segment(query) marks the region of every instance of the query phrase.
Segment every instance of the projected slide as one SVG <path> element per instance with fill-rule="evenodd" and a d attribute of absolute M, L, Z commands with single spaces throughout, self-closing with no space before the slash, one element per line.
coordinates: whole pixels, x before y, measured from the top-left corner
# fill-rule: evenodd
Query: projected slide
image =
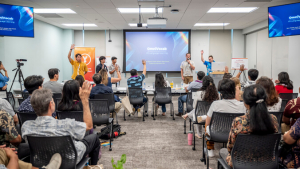
<path fill-rule="evenodd" d="M 300 3 L 293 3 L 295 4 L 281 5 L 282 6 L 269 7 L 269 17 L 268 15 L 269 21 L 269 37 L 291 36 L 294 35 L 300 35 Z"/>
<path fill-rule="evenodd" d="M 11 36 L 30 37 L 34 37 L 34 25 L 33 8 L 31 7 L 16 6 L 10 5 L 0 4 L 0 36 Z"/>
<path fill-rule="evenodd" d="M 189 49 L 189 31 L 181 32 L 165 32 L 125 32 L 125 51 L 126 55 L 124 59 L 124 66 L 127 72 L 131 70 L 131 69 L 135 69 L 142 72 L 143 67 L 142 63 L 142 59 L 145 59 L 147 62 L 147 71 L 180 71 L 180 66 L 181 62 L 185 60 L 185 56 Z"/>

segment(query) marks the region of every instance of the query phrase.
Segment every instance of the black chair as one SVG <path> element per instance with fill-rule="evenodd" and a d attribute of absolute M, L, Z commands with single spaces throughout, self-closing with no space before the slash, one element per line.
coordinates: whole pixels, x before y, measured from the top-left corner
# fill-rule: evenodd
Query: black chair
<path fill-rule="evenodd" d="M 19 106 L 21 105 L 24 100 L 23 98 L 19 98 L 18 100 Z"/>
<path fill-rule="evenodd" d="M 89 100 L 90 109 L 93 120 L 93 124 L 96 126 L 106 125 L 110 125 L 110 145 L 110 151 L 112 150 L 111 145 L 112 137 L 113 118 L 110 118 L 110 113 L 108 100 L 94 99 L 90 99 L 92 100 Z"/>
<path fill-rule="evenodd" d="M 76 149 L 74 145 L 74 142 L 71 136 L 61 136 L 47 137 L 27 136 L 28 144 L 29 142 L 30 154 L 30 160 L 33 166 L 38 167 L 46 166 L 49 162 L 51 158 L 55 153 L 59 153 L 60 154 L 62 158 L 62 162 L 60 168 L 61 169 L 74 169 L 79 168 L 77 169 L 83 168 L 90 158 L 86 157 L 82 157 L 84 158 L 76 165 L 77 159 L 78 157 Z"/>
<path fill-rule="evenodd" d="M 94 96 L 94 99 L 99 99 L 108 100 L 109 105 L 109 109 L 110 113 L 114 114 L 115 113 L 117 123 L 118 125 L 117 112 L 115 112 L 115 106 L 114 93 L 107 93 L 105 94 L 98 94 Z"/>
<path fill-rule="evenodd" d="M 156 87 L 154 93 L 154 100 L 153 105 L 153 120 L 155 120 L 155 119 L 154 115 L 158 113 L 156 112 L 154 112 L 154 110 L 156 111 L 156 109 L 154 109 L 155 106 L 156 108 L 156 105 L 161 104 L 170 104 L 170 109 L 171 113 L 170 111 L 171 116 L 173 116 L 173 120 L 175 120 L 174 113 L 174 107 L 172 101 L 172 96 L 171 87 Z"/>
<path fill-rule="evenodd" d="M 29 93 L 27 92 L 22 92 L 22 97 L 24 100 L 28 98 L 29 97 Z"/>
<path fill-rule="evenodd" d="M 231 152 L 231 156 L 234 169 L 278 169 L 278 148 L 279 142 L 281 138 L 281 134 L 276 133 L 276 134 L 263 135 L 243 134 L 238 134 L 236 141 L 233 148 Z M 222 168 L 229 169 L 231 168 L 227 163 L 226 159 L 228 152 L 227 149 L 223 151 L 227 153 L 220 153 L 220 157 L 218 160 L 218 168 L 220 169 Z"/>
<path fill-rule="evenodd" d="M 7 99 L 8 101 L 11 105 L 14 110 L 15 108 L 15 99 L 12 92 L 7 92 Z"/>
<path fill-rule="evenodd" d="M 197 118 L 199 116 L 207 115 L 207 113 L 212 103 L 204 101 L 197 101 L 197 104 L 195 110 L 195 121 L 193 121 L 193 133 L 194 143 L 193 150 L 195 150 L 195 132 L 194 125 L 205 125 L 205 122 L 202 122 L 198 123 Z M 204 146 L 204 139 L 203 141 L 203 148 Z"/>
<path fill-rule="evenodd" d="M 55 101 L 55 109 L 57 112 L 58 108 L 58 105 L 61 101 L 61 99 L 57 99 L 53 100 Z"/>
<path fill-rule="evenodd" d="M 281 133 L 281 126 L 282 120 L 283 112 L 268 112 L 271 114 L 275 116 L 276 116 L 278 123 L 279 127 L 278 125 L 278 133 Z"/>
<path fill-rule="evenodd" d="M 53 93 L 53 96 L 52 96 L 54 100 L 59 99 L 63 98 L 62 97 L 62 93 Z"/>
<path fill-rule="evenodd" d="M 280 111 L 283 112 L 289 100 L 285 99 L 282 99 L 282 102 Z"/>
<path fill-rule="evenodd" d="M 143 121 L 145 121 L 145 112 L 149 111 L 148 110 L 148 99 L 147 102 L 146 101 L 145 106 L 143 102 L 143 99 L 144 97 L 142 88 L 128 88 L 128 95 L 130 103 L 130 104 L 135 105 L 140 105 L 144 105 L 144 109 L 143 110 Z M 125 109 L 124 112 L 124 121 L 126 121 L 125 114 Z M 137 111 L 136 109 L 135 111 Z"/>
<path fill-rule="evenodd" d="M 75 119 L 75 121 L 83 122 L 83 111 L 56 111 L 57 117 L 59 119 L 67 119 L 65 118 Z"/>
<path fill-rule="evenodd" d="M 37 116 L 34 112 L 16 112 L 18 117 L 19 123 L 19 127 L 18 127 L 20 130 L 19 129 L 20 135 L 22 135 L 21 128 L 22 128 L 22 126 L 24 123 L 25 122 L 29 120 L 34 120 L 38 117 Z"/>
<path fill-rule="evenodd" d="M 207 136 L 205 137 L 209 140 L 206 141 L 211 141 L 221 143 L 223 143 L 223 147 L 225 147 L 225 146 L 228 141 L 228 137 L 230 132 L 231 126 L 232 128 L 232 123 L 235 118 L 246 114 L 244 113 L 229 113 L 213 112 L 213 115 L 212 115 L 209 127 L 209 131 L 210 135 L 209 137 Z M 201 160 L 203 162 L 206 164 L 207 164 L 207 169 L 209 169 L 209 162 L 208 151 L 204 135 L 203 136 L 203 140 L 205 144 L 203 147 L 203 157 Z"/>
<path fill-rule="evenodd" d="M 296 99 L 298 97 L 298 93 L 280 93 L 279 96 L 281 99 L 288 100 Z"/>

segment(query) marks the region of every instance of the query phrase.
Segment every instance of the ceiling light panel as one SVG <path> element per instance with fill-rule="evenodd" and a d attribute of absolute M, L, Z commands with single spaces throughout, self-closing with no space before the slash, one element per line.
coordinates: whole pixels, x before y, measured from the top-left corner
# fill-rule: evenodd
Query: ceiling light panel
<path fill-rule="evenodd" d="M 34 8 L 34 13 L 59 13 L 63 14 L 64 12 L 64 14 L 68 13 L 72 14 L 76 14 L 76 12 L 68 8 Z"/>
<path fill-rule="evenodd" d="M 116 9 L 121 13 L 139 13 L 139 8 L 118 8 Z M 155 8 L 140 8 L 141 9 L 141 13 L 155 13 Z M 158 12 L 161 13 L 162 13 L 162 8 L 158 8 Z"/>
<path fill-rule="evenodd" d="M 193 26 L 226 26 L 230 24 L 231 23 L 197 23 Z"/>
<path fill-rule="evenodd" d="M 248 13 L 252 12 L 257 9 L 259 8 L 257 7 L 227 7 L 229 8 L 223 7 L 225 8 L 212 8 L 206 13 Z"/>
<path fill-rule="evenodd" d="M 61 25 L 72 27 L 82 27 L 83 25 L 83 24 L 63 24 Z M 95 24 L 85 24 L 84 23 L 84 27 L 97 27 L 97 25 Z"/>
<path fill-rule="evenodd" d="M 137 27 L 137 23 L 129 23 L 128 25 L 132 27 Z M 145 27 L 148 25 L 145 23 L 143 23 L 142 26 Z"/>

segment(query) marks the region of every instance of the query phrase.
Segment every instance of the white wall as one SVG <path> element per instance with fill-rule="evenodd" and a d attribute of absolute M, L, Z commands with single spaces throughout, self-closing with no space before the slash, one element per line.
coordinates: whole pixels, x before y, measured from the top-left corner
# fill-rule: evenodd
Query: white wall
<path fill-rule="evenodd" d="M 65 32 L 69 32 L 64 35 L 64 30 L 55 26 L 46 23 L 35 19 L 35 38 L 7 37 L 0 37 L 0 43 L 1 59 L 8 72 L 10 78 L 9 85 L 9 89 L 15 73 L 11 70 L 17 67 L 15 59 L 27 59 L 28 61 L 24 63 L 25 65 L 21 67 L 23 72 L 24 78 L 31 75 L 41 75 L 45 78 L 45 82 L 49 80 L 48 75 L 48 69 L 53 68 L 57 68 L 61 70 L 61 72 L 64 71 L 65 60 L 67 60 L 67 55 L 64 54 L 63 50 L 68 52 L 69 47 L 67 47 L 63 42 L 67 42 L 71 43 L 72 39 L 72 35 L 71 30 Z M 70 77 L 63 77 L 69 73 L 60 73 L 60 77 L 59 81 L 66 79 L 70 79 Z M 14 88 L 20 88 L 19 83 L 14 82 Z"/>
<path fill-rule="evenodd" d="M 298 71 L 300 60 L 300 46 L 299 48 L 300 40 L 300 36 L 291 36 L 290 38 L 289 36 L 289 41 L 288 54 L 289 52 L 288 58 L 289 58 L 287 62 L 288 64 L 288 71 L 290 78 L 294 83 L 294 93 L 298 93 L 299 91 L 300 84 L 299 71 Z"/>

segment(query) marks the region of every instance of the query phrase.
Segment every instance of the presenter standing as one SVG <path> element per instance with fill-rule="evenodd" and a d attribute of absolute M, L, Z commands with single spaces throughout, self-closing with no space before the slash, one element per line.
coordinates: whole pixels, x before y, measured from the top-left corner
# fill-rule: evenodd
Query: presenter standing
<path fill-rule="evenodd" d="M 105 56 L 101 56 L 99 59 L 99 63 L 100 62 L 96 67 L 96 73 L 99 73 L 101 69 L 106 69 L 104 70 L 108 71 L 108 69 L 106 65 L 105 66 L 106 58 Z"/>
<path fill-rule="evenodd" d="M 209 61 L 205 61 L 203 55 L 204 51 L 202 49 L 201 51 L 201 59 L 204 64 L 205 65 L 206 65 L 207 70 L 207 74 L 208 76 L 211 71 L 212 73 L 212 67 L 211 69 L 212 63 L 212 62 L 216 62 L 213 60 L 213 56 L 211 55 L 208 57 Z"/>
<path fill-rule="evenodd" d="M 117 69 L 120 73 L 120 66 L 116 64 L 117 60 L 117 58 L 116 57 L 112 57 L 111 60 L 112 60 L 112 64 L 108 67 L 109 73 L 110 73 L 112 78 L 118 78 L 118 72 L 116 71 Z"/>
<path fill-rule="evenodd" d="M 195 65 L 193 60 L 192 62 L 190 59 L 191 56 L 190 53 L 187 53 L 186 56 L 186 60 L 182 62 L 180 67 L 181 69 L 181 75 L 182 79 L 185 84 L 188 84 L 193 81 L 193 70 L 195 69 Z"/>
<path fill-rule="evenodd" d="M 84 76 L 88 71 L 87 65 L 83 62 L 81 60 L 82 57 L 81 54 L 77 53 L 75 56 L 75 60 L 74 61 L 71 57 L 72 50 L 75 48 L 75 44 L 72 44 L 69 52 L 68 55 L 69 62 L 70 62 L 73 68 L 73 74 L 71 78 L 74 79 L 75 79 L 77 75 L 82 75 L 83 79 L 84 77 Z"/>

